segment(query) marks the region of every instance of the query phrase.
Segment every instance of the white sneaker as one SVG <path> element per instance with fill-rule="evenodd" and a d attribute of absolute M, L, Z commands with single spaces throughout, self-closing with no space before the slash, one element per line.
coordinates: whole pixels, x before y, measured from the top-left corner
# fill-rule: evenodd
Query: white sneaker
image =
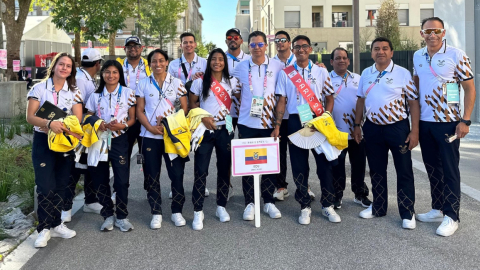
<path fill-rule="evenodd" d="M 422 222 L 441 222 L 444 220 L 444 216 L 441 210 L 440 210 L 433 209 L 428 212 L 423 214 L 419 214 L 417 215 L 417 219 Z"/>
<path fill-rule="evenodd" d="M 125 218 L 126 219 L 117 219 L 119 218 L 115 219 L 115 224 L 114 222 L 115 227 L 117 227 L 123 232 L 128 232 L 133 230 L 134 229 L 133 225 L 129 222 L 129 220 Z"/>
<path fill-rule="evenodd" d="M 251 203 L 246 206 L 246 207 L 243 214 L 243 220 L 249 221 L 254 220 L 255 214 L 254 203 Z"/>
<path fill-rule="evenodd" d="M 162 216 L 163 215 L 153 215 L 150 225 L 150 228 L 153 229 L 157 229 L 161 228 Z"/>
<path fill-rule="evenodd" d="M 264 209 L 263 209 L 265 213 L 269 214 L 270 218 L 277 219 L 277 218 L 281 218 L 281 214 L 279 210 L 276 208 L 275 204 L 271 203 L 267 203 L 264 205 Z"/>
<path fill-rule="evenodd" d="M 458 221 L 453 221 L 449 216 L 445 215 L 443 221 L 439 227 L 437 228 L 436 233 L 437 234 L 441 236 L 447 237 L 453 235 L 458 228 Z"/>
<path fill-rule="evenodd" d="M 219 206 L 217 206 L 216 212 L 216 216 L 219 217 L 221 223 L 222 222 L 226 222 L 230 221 L 230 217 L 227 211 L 226 211 L 225 207 Z"/>
<path fill-rule="evenodd" d="M 208 197 L 210 194 L 208 188 L 205 188 L 205 197 Z"/>
<path fill-rule="evenodd" d="M 181 213 L 173 213 L 171 217 L 172 222 L 174 222 L 175 226 L 179 227 L 181 226 L 185 226 L 186 224 L 186 222 Z"/>
<path fill-rule="evenodd" d="M 311 191 L 310 187 L 308 187 L 308 193 L 313 200 L 315 198 L 315 194 Z"/>
<path fill-rule="evenodd" d="M 83 208 L 83 212 L 87 213 L 91 213 L 100 214 L 100 212 L 103 207 L 100 203 L 96 202 L 97 203 L 88 204 L 84 204 Z"/>
<path fill-rule="evenodd" d="M 415 229 L 416 225 L 415 215 L 414 213 L 412 217 L 409 221 L 409 219 L 403 219 L 402 227 L 405 229 L 411 229 L 411 230 Z"/>
<path fill-rule="evenodd" d="M 104 232 L 113 230 L 114 224 L 114 216 L 110 216 L 105 219 L 104 222 L 101 227 L 101 231 L 105 231 Z"/>
<path fill-rule="evenodd" d="M 49 241 L 51 237 L 50 230 L 48 229 L 43 229 L 38 235 L 37 239 L 35 241 L 34 246 L 35 248 L 39 248 L 47 246 L 47 242 Z"/>
<path fill-rule="evenodd" d="M 192 223 L 192 226 L 193 230 L 201 230 L 203 229 L 203 225 L 204 215 L 203 211 L 194 211 L 194 219 Z"/>
<path fill-rule="evenodd" d="M 309 207 L 307 207 L 301 210 L 301 215 L 300 215 L 298 220 L 300 224 L 305 225 L 306 225 L 310 224 L 311 214 L 311 208 Z"/>
<path fill-rule="evenodd" d="M 326 217 L 328 217 L 329 221 L 335 223 L 341 222 L 341 219 L 339 215 L 335 212 L 334 207 L 332 204 L 331 206 L 327 207 L 322 207 L 322 214 Z"/>
<path fill-rule="evenodd" d="M 277 200 L 282 201 L 287 197 L 289 196 L 288 190 L 285 188 L 284 188 L 277 190 L 273 195 L 273 197 Z"/>
<path fill-rule="evenodd" d="M 55 227 L 51 230 L 50 236 L 53 237 L 57 237 L 67 239 L 74 237 L 76 234 L 76 232 L 74 230 L 68 229 L 66 225 L 63 223 L 61 223 L 61 224 Z"/>
<path fill-rule="evenodd" d="M 72 217 L 71 213 L 71 209 L 67 211 L 62 211 L 61 216 L 61 218 L 62 222 L 67 223 L 71 221 L 71 217 Z"/>
<path fill-rule="evenodd" d="M 227 198 L 227 200 L 228 202 L 230 198 L 233 197 L 234 193 L 233 188 L 233 186 L 229 186 L 229 190 Z"/>
<path fill-rule="evenodd" d="M 169 195 L 169 199 L 172 199 L 173 198 L 172 191 L 170 191 Z"/>
<path fill-rule="evenodd" d="M 367 219 L 374 218 L 372 206 L 371 204 L 368 208 L 360 212 L 359 215 L 362 218 Z"/>
<path fill-rule="evenodd" d="M 111 199 L 114 205 L 116 204 L 116 192 L 114 192 L 111 197 Z"/>

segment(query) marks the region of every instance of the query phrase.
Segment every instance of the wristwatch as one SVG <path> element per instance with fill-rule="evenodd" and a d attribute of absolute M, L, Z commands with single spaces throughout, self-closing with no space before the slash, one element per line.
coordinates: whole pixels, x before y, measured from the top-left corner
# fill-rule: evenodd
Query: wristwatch
<path fill-rule="evenodd" d="M 128 123 L 126 121 L 124 125 L 125 125 L 124 131 L 127 131 L 129 127 Z"/>
<path fill-rule="evenodd" d="M 360 124 L 353 123 L 355 124 L 352 126 L 357 127 L 357 126 L 360 127 Z"/>
<path fill-rule="evenodd" d="M 466 126 L 470 126 L 471 124 L 471 120 L 468 120 L 460 119 L 460 122 L 464 123 Z"/>

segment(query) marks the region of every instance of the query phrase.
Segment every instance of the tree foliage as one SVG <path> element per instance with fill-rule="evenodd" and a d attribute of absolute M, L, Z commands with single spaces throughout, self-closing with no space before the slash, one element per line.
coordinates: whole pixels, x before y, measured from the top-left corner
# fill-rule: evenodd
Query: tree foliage
<path fill-rule="evenodd" d="M 375 37 L 384 37 L 389 39 L 392 43 L 395 51 L 401 46 L 400 38 L 399 23 L 397 11 L 398 6 L 395 0 L 383 0 L 380 7 L 378 11 L 379 14 L 377 20 Z"/>
<path fill-rule="evenodd" d="M 141 17 L 140 24 L 145 34 L 144 40 L 146 41 L 146 44 L 157 44 L 161 49 L 167 43 L 171 41 L 177 37 L 177 21 L 181 18 L 180 14 L 187 8 L 187 0 L 142 0 L 140 7 L 140 13 Z"/>

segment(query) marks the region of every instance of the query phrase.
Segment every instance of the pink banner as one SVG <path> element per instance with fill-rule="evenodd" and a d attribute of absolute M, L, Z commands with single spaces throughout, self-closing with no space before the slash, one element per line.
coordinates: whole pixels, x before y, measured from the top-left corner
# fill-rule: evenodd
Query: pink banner
<path fill-rule="evenodd" d="M 16 72 L 20 71 L 20 60 L 13 60 L 13 71 Z"/>

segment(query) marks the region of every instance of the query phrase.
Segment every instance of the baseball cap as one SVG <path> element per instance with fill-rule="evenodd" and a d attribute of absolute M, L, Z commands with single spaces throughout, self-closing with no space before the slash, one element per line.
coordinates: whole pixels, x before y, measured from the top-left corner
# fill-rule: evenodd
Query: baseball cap
<path fill-rule="evenodd" d="M 99 50 L 94 48 L 87 48 L 82 52 L 81 59 L 82 62 L 93 62 L 102 59 L 101 54 Z"/>
<path fill-rule="evenodd" d="M 237 28 L 233 28 L 229 29 L 226 33 L 226 36 L 230 35 L 229 34 L 229 33 L 234 32 L 240 36 L 241 36 L 241 31 Z"/>
<path fill-rule="evenodd" d="M 139 37 L 135 36 L 130 36 L 132 37 L 128 37 L 125 41 L 125 47 L 128 43 L 132 42 L 136 43 L 134 44 L 142 45 L 140 40 Z"/>

